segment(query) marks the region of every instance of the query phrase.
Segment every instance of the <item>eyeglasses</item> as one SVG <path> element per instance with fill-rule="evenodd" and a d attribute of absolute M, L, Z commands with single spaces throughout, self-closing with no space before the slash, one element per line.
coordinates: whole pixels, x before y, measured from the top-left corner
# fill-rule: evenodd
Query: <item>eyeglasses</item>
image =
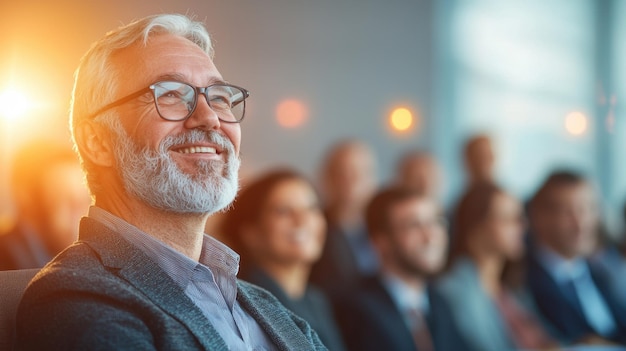
<path fill-rule="evenodd" d="M 448 223 L 444 215 L 439 215 L 432 218 L 417 220 L 417 219 L 398 224 L 396 227 L 396 231 L 405 232 L 416 230 L 422 231 L 427 229 L 440 228 L 446 229 L 448 227 Z"/>
<path fill-rule="evenodd" d="M 199 94 L 204 95 L 210 107 L 217 115 L 220 121 L 228 123 L 238 123 L 243 120 L 245 113 L 245 100 L 251 95 L 246 89 L 228 84 L 215 84 L 204 87 L 195 87 L 189 84 L 175 81 L 159 81 L 147 87 L 104 106 L 90 116 L 91 119 L 101 113 L 130 101 L 148 92 L 152 92 L 156 108 L 160 117 L 169 121 L 182 121 L 190 117 L 196 109 Z"/>

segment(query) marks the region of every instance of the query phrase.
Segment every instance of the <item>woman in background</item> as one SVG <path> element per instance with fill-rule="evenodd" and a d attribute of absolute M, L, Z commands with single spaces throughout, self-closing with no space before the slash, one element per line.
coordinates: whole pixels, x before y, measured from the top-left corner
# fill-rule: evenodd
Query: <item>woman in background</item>
<path fill-rule="evenodd" d="M 516 267 L 524 253 L 524 223 L 522 206 L 519 201 L 499 187 L 490 183 L 481 183 L 470 187 L 461 199 L 455 213 L 452 243 L 448 271 L 435 282 L 434 294 L 445 310 L 432 312 L 438 313 L 438 321 L 444 325 L 434 330 L 444 330 L 446 335 L 436 336 L 438 349 L 444 350 L 491 351 L 522 349 L 540 349 L 555 346 L 554 342 L 548 335 L 533 309 L 531 301 L 521 293 L 519 272 L 509 268 Z"/>
<path fill-rule="evenodd" d="M 318 334 L 329 350 L 344 350 L 343 344 L 337 330 L 330 305 L 322 292 L 309 285 L 308 281 L 312 265 L 320 258 L 325 240 L 326 224 L 320 205 L 319 198 L 313 186 L 306 178 L 290 170 L 279 170 L 268 173 L 249 185 L 244 186 L 232 208 L 224 219 L 222 231 L 226 240 L 241 256 L 240 278 L 265 288 L 275 296 L 289 309 L 307 321 Z"/>

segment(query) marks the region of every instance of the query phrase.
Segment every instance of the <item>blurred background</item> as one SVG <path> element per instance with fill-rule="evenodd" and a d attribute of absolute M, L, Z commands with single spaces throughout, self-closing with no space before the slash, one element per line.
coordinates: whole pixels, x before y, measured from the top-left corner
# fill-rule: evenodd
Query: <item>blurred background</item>
<path fill-rule="evenodd" d="M 596 183 L 601 194 L 609 228 L 616 234 L 622 229 L 621 211 L 626 195 L 626 163 L 621 159 L 626 146 L 626 101 L 626 2 L 618 0 L 384 0 L 299 0 L 163 1 L 20 0 L 0 2 L 0 215 L 3 224 L 11 221 L 13 210 L 8 192 L 9 165 L 18 146 L 39 138 L 55 138 L 68 143 L 67 118 L 74 71 L 83 53 L 108 30 L 150 14 L 166 12 L 186 13 L 206 23 L 215 40 L 216 63 L 226 80 L 252 91 L 247 117 L 243 124 L 243 174 L 254 174 L 278 166 L 289 165 L 316 179 L 323 154 L 331 145 L 345 138 L 359 138 L 370 144 L 378 158 L 378 176 L 382 183 L 389 181 L 398 158 L 408 149 L 426 149 L 435 155 L 444 168 L 444 201 L 449 207 L 465 184 L 460 151 L 467 138 L 479 132 L 490 135 L 495 143 L 497 180 L 523 199 L 529 196 L 553 168 L 563 166 L 583 171 Z"/>

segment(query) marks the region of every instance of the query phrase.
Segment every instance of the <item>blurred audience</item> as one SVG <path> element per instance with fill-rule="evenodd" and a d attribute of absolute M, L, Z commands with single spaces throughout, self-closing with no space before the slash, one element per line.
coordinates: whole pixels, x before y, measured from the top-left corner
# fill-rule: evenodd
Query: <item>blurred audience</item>
<path fill-rule="evenodd" d="M 343 344 L 334 320 L 330 305 L 323 293 L 307 283 L 312 265 L 320 258 L 326 235 L 326 222 L 321 209 L 320 201 L 312 184 L 302 176 L 290 170 L 277 170 L 267 174 L 243 188 L 233 207 L 225 216 L 222 229 L 231 247 L 241 254 L 241 270 L 238 277 L 267 289 L 289 309 L 306 320 L 318 333 L 324 344 L 331 350 L 344 350 Z"/>
<path fill-rule="evenodd" d="M 463 153 L 463 159 L 467 177 L 467 181 L 468 187 L 478 183 L 491 182 L 494 180 L 495 161 L 495 156 L 491 138 L 489 136 L 482 134 L 478 134 L 468 139 L 464 146 Z"/>
<path fill-rule="evenodd" d="M 366 213 L 367 225 L 369 235 L 380 258 L 381 268 L 380 273 L 376 276 L 364 278 L 354 290 L 335 301 L 336 314 L 343 334 L 349 349 L 354 351 L 381 350 L 417 350 L 421 351 L 434 350 L 433 334 L 431 330 L 431 304 L 427 286 L 428 278 L 439 271 L 445 261 L 447 238 L 444 220 L 440 209 L 433 199 L 416 191 L 403 188 L 391 188 L 379 192 L 368 205 Z"/>
<path fill-rule="evenodd" d="M 417 150 L 410 150 L 399 160 L 396 170 L 396 185 L 410 189 L 426 195 L 434 199 L 439 200 L 441 195 L 441 186 L 443 182 L 442 178 L 443 174 L 440 166 L 435 158 L 428 152 Z"/>
<path fill-rule="evenodd" d="M 214 213 L 209 217 L 205 223 L 205 227 L 204 232 L 210 236 L 222 242 L 227 242 L 229 239 L 227 235 L 223 231 L 224 227 L 223 223 L 231 206 L 230 206 L 220 211 L 215 213 Z M 249 181 L 255 180 L 254 174 L 245 166 L 241 164 L 238 177 L 240 190 L 246 187 Z"/>
<path fill-rule="evenodd" d="M 590 258 L 598 248 L 599 220 L 597 199 L 592 185 L 580 174 L 569 171 L 556 171 L 550 175 L 532 198 L 529 209 L 531 224 L 531 253 L 528 266 L 528 283 L 539 309 L 546 319 L 552 323 L 565 339 L 571 342 L 602 342 L 607 340 L 626 344 L 626 292 L 605 267 Z"/>
<path fill-rule="evenodd" d="M 367 235 L 363 217 L 364 209 L 377 187 L 377 174 L 375 158 L 370 148 L 361 141 L 353 140 L 347 140 L 336 145 L 329 151 L 322 166 L 322 187 L 324 198 L 325 213 L 328 223 L 328 234 L 322 257 L 313 270 L 312 281 L 332 295 L 339 293 L 357 281 L 359 277 L 373 274 L 378 268 L 378 261 Z"/>
<path fill-rule="evenodd" d="M 10 270 L 42 267 L 58 253 L 77 238 L 80 218 L 86 214 L 90 203 L 90 199 L 76 153 L 68 146 L 50 141 L 36 141 L 25 146 L 14 155 L 14 162 L 11 168 L 11 186 L 16 212 L 15 226 L 6 233 L 0 236 L 0 270 Z"/>
<path fill-rule="evenodd" d="M 434 289 L 435 310 L 436 318 L 435 330 L 442 330 L 441 334 L 436 336 L 438 350 L 495 351 L 521 349 L 538 349 L 556 345 L 535 312 L 531 298 L 521 290 L 521 278 L 514 274 L 514 262 L 520 259 L 524 252 L 523 230 L 524 226 L 522 206 L 518 200 L 493 183 L 476 183 L 467 190 L 460 200 L 454 218 L 455 223 L 448 270 L 435 282 Z"/>

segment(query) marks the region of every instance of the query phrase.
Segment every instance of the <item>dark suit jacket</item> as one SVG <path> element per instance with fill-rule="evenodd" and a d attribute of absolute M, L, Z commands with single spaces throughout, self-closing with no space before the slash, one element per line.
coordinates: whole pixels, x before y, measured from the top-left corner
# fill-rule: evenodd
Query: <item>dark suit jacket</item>
<path fill-rule="evenodd" d="M 356 257 L 351 248 L 345 233 L 338 227 L 330 224 L 327 234 L 321 258 L 316 263 L 312 269 L 310 281 L 315 285 L 319 287 L 331 298 L 352 290 L 352 288 L 365 276 L 359 269 Z"/>
<path fill-rule="evenodd" d="M 378 277 L 370 277 L 362 280 L 355 291 L 351 293 L 338 298 L 334 302 L 334 307 L 336 318 L 348 349 L 352 351 L 378 351 L 383 350 L 406 351 L 415 351 L 416 349 L 411 332 L 406 324 L 402 315 Z"/>
<path fill-rule="evenodd" d="M 540 263 L 535 255 L 531 254 L 528 261 L 527 280 L 528 287 L 540 312 L 549 323 L 551 323 L 562 339 L 570 342 L 574 342 L 594 332 L 587 323 L 581 310 L 572 302 L 568 299 L 563 291 Z M 618 327 L 617 333 L 609 337 L 613 341 L 626 344 L 626 291 L 619 291 L 617 284 L 611 280 L 610 275 L 598 264 L 588 261 L 592 278 L 598 289 L 609 306 Z"/>
<path fill-rule="evenodd" d="M 308 285 L 303 296 L 299 299 L 295 300 L 289 297 L 281 287 L 267 274 L 259 269 L 249 269 L 239 274 L 240 278 L 265 289 L 271 293 L 287 308 L 308 322 L 311 327 L 316 331 L 323 342 L 331 351 L 344 351 L 345 349 L 336 324 L 329 301 L 323 293 L 314 286 Z"/>
<path fill-rule="evenodd" d="M 310 281 L 316 286 L 322 289 L 331 299 L 348 291 L 364 277 L 374 274 L 378 271 L 378 259 L 374 250 L 368 237 L 367 230 L 364 226 L 354 228 L 352 233 L 347 234 L 339 225 L 332 223 L 329 218 L 328 223 L 328 228 L 321 258 L 313 265 Z M 371 261 L 367 265 L 371 267 L 360 267 L 357 256 L 361 255 L 370 256 Z M 357 250 L 366 252 L 357 253 L 349 241 L 354 240 L 358 241 Z M 341 281 L 341 285 L 336 283 Z"/>
<path fill-rule="evenodd" d="M 81 223 L 79 241 L 60 254 L 35 277 L 27 289 L 18 309 L 17 322 L 17 350 L 227 350 L 226 345 L 210 322 L 178 285 L 147 256 L 116 233 L 93 219 L 84 218 Z M 287 310 L 272 296 L 264 290 L 240 281 L 238 285 L 237 301 L 258 323 L 280 350 L 326 350 L 317 335 L 306 322 Z"/>

